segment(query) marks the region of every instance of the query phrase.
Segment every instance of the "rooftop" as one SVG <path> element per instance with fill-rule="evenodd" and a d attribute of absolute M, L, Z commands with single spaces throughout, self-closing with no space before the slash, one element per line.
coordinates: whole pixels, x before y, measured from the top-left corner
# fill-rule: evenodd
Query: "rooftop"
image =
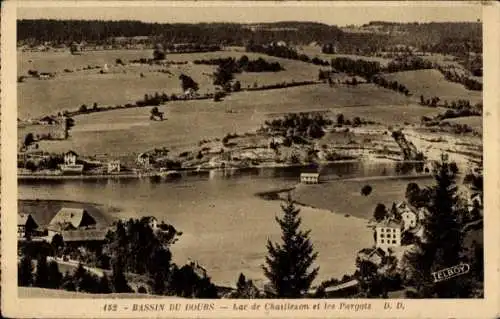
<path fill-rule="evenodd" d="M 75 228 L 79 228 L 83 224 L 96 224 L 95 219 L 91 216 L 82 208 L 72 208 L 62 207 L 59 211 L 52 219 L 49 224 L 49 226 L 55 226 L 60 225 L 69 224 Z"/>

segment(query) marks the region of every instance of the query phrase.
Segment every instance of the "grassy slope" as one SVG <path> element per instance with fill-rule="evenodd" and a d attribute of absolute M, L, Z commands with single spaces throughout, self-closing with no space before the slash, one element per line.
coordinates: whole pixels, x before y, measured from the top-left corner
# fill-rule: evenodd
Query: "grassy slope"
<path fill-rule="evenodd" d="M 20 62 L 20 74 L 26 74 L 28 69 L 35 69 L 39 71 L 55 71 L 59 73 L 56 78 L 49 80 L 28 79 L 18 86 L 19 118 L 34 117 L 49 113 L 55 113 L 59 111 L 76 109 L 83 104 L 91 105 L 95 102 L 101 105 L 113 105 L 131 103 L 143 98 L 144 94 L 164 93 L 171 94 L 182 94 L 179 77 L 183 73 L 189 75 L 199 83 L 201 93 L 214 92 L 211 75 L 216 66 L 190 64 L 182 65 L 173 65 L 167 68 L 172 74 L 159 73 L 155 72 L 163 67 L 146 65 L 113 67 L 116 58 L 120 57 L 126 61 L 134 58 L 151 57 L 150 51 L 115 51 L 87 52 L 82 55 L 72 56 L 68 53 L 21 53 L 17 55 Z M 318 67 L 308 63 L 271 57 L 253 53 L 223 51 L 200 54 L 174 54 L 168 55 L 168 59 L 176 62 L 225 57 L 233 57 L 238 58 L 245 54 L 251 59 L 262 57 L 271 62 L 278 61 L 286 70 L 279 72 L 251 73 L 236 74 L 236 79 L 240 80 L 243 88 L 251 86 L 255 83 L 263 85 L 294 81 L 317 80 Z M 75 69 L 90 65 L 98 65 L 102 66 L 106 63 L 110 66 L 110 74 L 99 74 L 99 70 L 90 70 L 67 73 L 62 72 L 66 68 Z M 139 77 L 142 72 L 146 77 Z"/>
<path fill-rule="evenodd" d="M 311 58 L 317 57 L 323 60 L 330 62 L 333 58 L 346 57 L 353 59 L 362 59 L 362 60 L 378 62 L 383 66 L 385 66 L 392 60 L 387 58 L 377 57 L 373 57 L 357 55 L 339 54 L 326 54 L 321 52 L 321 47 L 317 46 L 303 46 L 298 49 L 298 52 L 307 55 Z"/>
<path fill-rule="evenodd" d="M 384 203 L 389 209 L 393 203 L 404 199 L 407 184 L 414 181 L 422 187 L 428 185 L 433 182 L 431 178 L 420 178 L 416 179 L 404 178 L 399 179 L 391 179 L 362 181 L 356 180 L 331 181 L 315 185 L 299 185 L 294 192 L 294 199 L 299 202 L 309 206 L 330 210 L 341 213 L 348 212 L 353 216 L 368 219 L 372 218 L 374 209 L 378 203 Z M 365 185 L 371 185 L 373 189 L 371 194 L 367 196 L 361 195 L 361 188 Z M 332 200 L 331 194 L 339 194 L 341 193 L 346 195 L 342 199 Z"/>
<path fill-rule="evenodd" d="M 406 71 L 393 73 L 384 75 L 386 79 L 393 81 L 395 80 L 405 85 L 410 91 L 415 99 L 420 99 L 420 95 L 422 95 L 426 98 L 431 98 L 434 96 L 438 96 L 443 102 L 447 99 L 450 104 L 452 100 L 465 99 L 470 100 L 471 104 L 473 104 L 482 101 L 482 92 L 478 91 L 471 91 L 466 89 L 463 85 L 447 81 L 439 71 L 435 70 L 419 70 L 415 71 Z"/>
<path fill-rule="evenodd" d="M 74 149 L 77 153 L 90 154 L 102 154 L 107 153 L 113 156 L 119 156 L 123 154 L 133 152 L 137 153 L 155 147 L 184 147 L 204 139 L 223 137 L 226 133 L 251 131 L 260 127 L 270 114 L 277 115 L 288 112 L 294 112 L 318 110 L 331 110 L 334 114 L 342 112 L 347 117 L 361 116 L 387 125 L 400 124 L 406 120 L 416 124 L 422 115 L 436 114 L 439 110 L 417 106 L 406 106 L 406 97 L 367 84 L 354 88 L 343 87 L 331 88 L 325 85 L 316 85 L 303 87 L 257 92 L 243 92 L 227 97 L 221 102 L 217 103 L 210 100 L 198 101 L 172 102 L 160 107 L 160 111 L 165 112 L 167 120 L 160 122 L 149 121 L 149 107 L 132 109 L 117 110 L 74 117 L 77 125 L 71 132 L 71 137 L 65 141 L 47 141 L 40 143 L 42 149 L 59 152 Z M 344 107 L 350 105 L 363 105 L 355 107 Z"/>
<path fill-rule="evenodd" d="M 447 122 L 455 124 L 466 124 L 472 127 L 473 129 L 481 131 L 482 130 L 483 122 L 483 118 L 480 116 L 471 116 L 467 117 L 463 117 L 445 120 L 445 122 Z"/>

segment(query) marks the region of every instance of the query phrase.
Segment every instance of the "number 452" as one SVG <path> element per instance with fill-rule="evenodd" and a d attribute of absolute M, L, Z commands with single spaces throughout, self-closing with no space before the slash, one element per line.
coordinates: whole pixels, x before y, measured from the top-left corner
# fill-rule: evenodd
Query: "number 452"
<path fill-rule="evenodd" d="M 104 311 L 117 311 L 117 304 L 105 304 L 104 307 Z"/>

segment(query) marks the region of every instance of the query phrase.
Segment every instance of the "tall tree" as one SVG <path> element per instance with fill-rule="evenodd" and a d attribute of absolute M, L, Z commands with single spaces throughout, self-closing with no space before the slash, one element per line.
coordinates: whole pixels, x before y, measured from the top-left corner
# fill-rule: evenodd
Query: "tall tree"
<path fill-rule="evenodd" d="M 262 266 L 265 275 L 269 280 L 274 291 L 275 297 L 282 298 L 302 298 L 307 292 L 318 273 L 319 267 L 308 270 L 313 264 L 318 255 L 313 249 L 313 246 L 309 238 L 310 230 L 304 231 L 299 230 L 301 223 L 301 219 L 299 215 L 300 210 L 296 208 L 289 193 L 286 205 L 280 205 L 285 215 L 281 218 L 277 217 L 275 218 L 281 229 L 282 235 L 282 243 L 272 243 L 269 239 L 267 245 L 268 255 L 266 259 L 267 266 Z"/>
<path fill-rule="evenodd" d="M 121 261 L 117 261 L 113 264 L 112 283 L 112 284 L 114 292 L 121 293 L 127 293 L 132 291 L 131 287 L 129 286 L 123 270 L 124 269 L 123 264 Z"/>
<path fill-rule="evenodd" d="M 99 280 L 99 289 L 98 287 L 99 293 L 106 294 L 110 293 L 112 292 L 109 280 L 106 274 L 104 274 Z"/>
<path fill-rule="evenodd" d="M 60 287 L 62 283 L 63 276 L 59 269 L 58 265 L 56 261 L 52 260 L 48 265 L 48 287 L 51 288 L 56 289 Z"/>
<path fill-rule="evenodd" d="M 49 286 L 49 271 L 47 262 L 47 258 L 45 255 L 41 254 L 37 260 L 36 268 L 35 281 L 35 286 L 37 287 L 48 288 Z"/>
<path fill-rule="evenodd" d="M 459 206 L 455 181 L 456 177 L 456 171 L 444 154 L 440 162 L 436 163 L 434 170 L 435 185 L 429 188 L 427 209 L 428 213 L 426 217 L 422 222 L 424 229 L 423 239 L 417 241 L 414 251 L 406 254 L 405 258 L 412 276 L 411 284 L 416 288 L 418 295 L 424 298 L 438 297 L 445 298 L 463 297 L 468 295 L 469 291 L 460 281 L 458 277 L 434 283 L 432 273 L 460 264 L 463 260 L 463 235 L 459 216 L 463 208 Z"/>
<path fill-rule="evenodd" d="M 18 285 L 21 286 L 31 286 L 33 283 L 33 263 L 29 255 L 24 255 L 21 259 L 21 260 L 18 266 Z"/>

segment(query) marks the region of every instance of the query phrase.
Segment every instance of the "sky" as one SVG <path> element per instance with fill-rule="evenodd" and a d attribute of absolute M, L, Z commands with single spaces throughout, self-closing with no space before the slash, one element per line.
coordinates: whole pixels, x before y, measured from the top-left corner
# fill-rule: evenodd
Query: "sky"
<path fill-rule="evenodd" d="M 462 21 L 476 21 L 481 18 L 482 8 L 477 4 L 454 2 L 414 2 L 405 4 L 390 2 L 363 2 L 359 3 L 335 2 L 251 2 L 237 1 L 217 2 L 208 1 L 188 2 L 141 2 L 125 1 L 120 2 L 112 1 L 94 1 L 90 2 L 78 1 L 78 8 L 75 1 L 44 2 L 43 7 L 40 1 L 18 3 L 17 15 L 18 19 L 59 19 L 138 20 L 146 22 L 173 23 L 222 22 L 252 23 L 280 21 L 312 21 L 341 26 L 350 25 L 360 25 L 373 20 L 399 22 Z"/>

